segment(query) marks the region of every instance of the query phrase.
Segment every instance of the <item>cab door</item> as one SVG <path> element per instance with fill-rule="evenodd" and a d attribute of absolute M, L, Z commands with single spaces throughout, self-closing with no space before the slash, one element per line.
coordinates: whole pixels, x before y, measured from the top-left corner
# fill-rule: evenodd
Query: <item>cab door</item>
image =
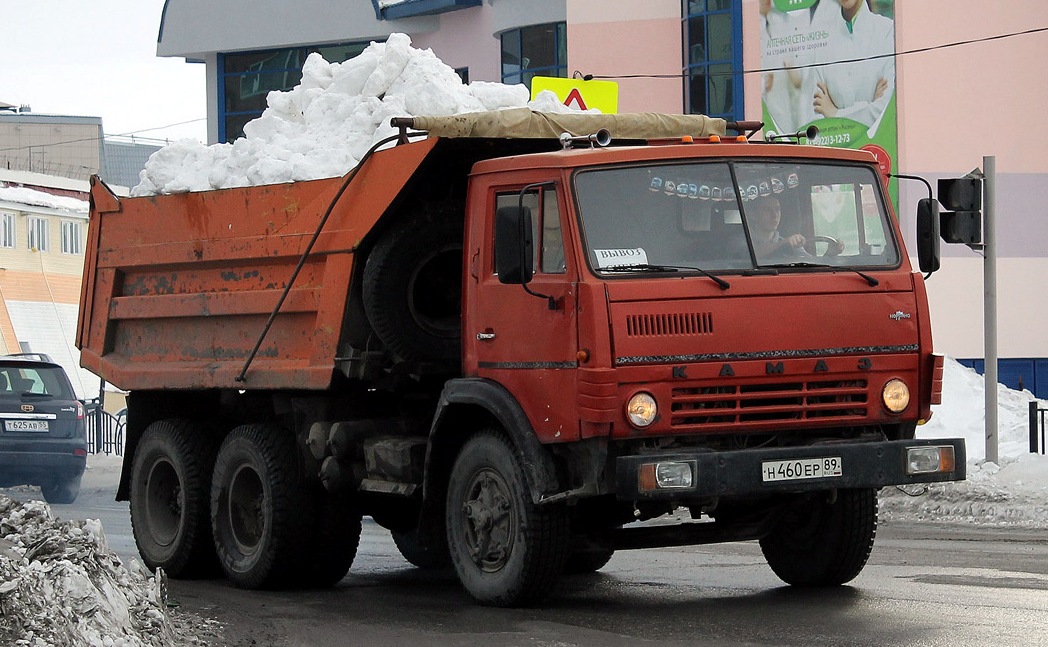
<path fill-rule="evenodd" d="M 553 182 L 524 189 L 520 186 L 491 188 L 486 195 L 483 231 L 471 241 L 468 262 L 467 307 L 463 330 L 466 372 L 496 381 L 512 392 L 527 414 L 541 442 L 573 441 L 578 435 L 578 422 L 574 412 L 578 348 L 576 317 L 577 302 L 576 287 L 577 267 L 565 239 L 566 226 L 563 194 L 559 185 Z M 521 284 L 501 284 L 495 269 L 495 214 L 498 207 L 518 205 L 522 199 L 532 216 L 535 273 L 526 290 Z"/>

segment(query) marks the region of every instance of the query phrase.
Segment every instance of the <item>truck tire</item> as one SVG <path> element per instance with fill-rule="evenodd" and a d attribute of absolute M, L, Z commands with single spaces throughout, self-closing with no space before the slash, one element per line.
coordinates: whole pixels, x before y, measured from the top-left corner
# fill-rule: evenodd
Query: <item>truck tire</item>
<path fill-rule="evenodd" d="M 393 540 L 400 553 L 409 563 L 418 568 L 426 570 L 434 570 L 446 567 L 451 563 L 445 536 L 438 546 L 428 546 L 420 543 L 417 530 L 403 532 L 391 531 Z"/>
<path fill-rule="evenodd" d="M 595 573 L 605 566 L 611 559 L 615 552 L 613 549 L 594 549 L 584 551 L 572 552 L 565 566 L 565 573 L 570 574 L 584 574 Z"/>
<path fill-rule="evenodd" d="M 433 362 L 458 366 L 459 361 L 461 333 L 460 329 L 462 252 L 462 220 L 449 215 L 437 214 L 406 221 L 385 233 L 376 244 L 367 260 L 362 279 L 363 302 L 368 319 L 377 336 L 394 355 L 401 360 Z"/>
<path fill-rule="evenodd" d="M 284 429 L 266 425 L 244 425 L 233 430 L 224 440 L 216 458 L 211 490 L 211 520 L 215 547 L 223 570 L 234 585 L 244 589 L 279 588 L 298 584 L 311 573 L 308 535 L 315 519 L 308 488 L 299 474 L 293 435 Z"/>
<path fill-rule="evenodd" d="M 130 492 L 130 517 L 136 544 L 146 566 L 151 569 L 162 568 L 171 578 L 185 578 L 208 575 L 218 570 L 211 535 L 208 494 L 216 450 L 215 436 L 206 428 L 192 421 L 180 419 L 155 421 L 147 428 L 136 447 L 131 469 Z"/>
<path fill-rule="evenodd" d="M 865 565 L 871 552 L 876 532 L 878 507 L 877 490 L 867 489 L 839 489 L 835 500 L 830 502 L 814 497 L 805 497 L 790 506 L 773 530 L 759 542 L 767 562 L 778 577 L 788 584 L 799 586 L 826 586 L 841 585 L 855 578 Z"/>
<path fill-rule="evenodd" d="M 469 440 L 458 455 L 450 476 L 447 494 L 446 519 L 447 537 L 452 562 L 460 581 L 469 594 L 481 604 L 505 607 L 529 605 L 538 602 L 553 589 L 563 572 L 568 553 L 570 535 L 568 510 L 560 504 L 538 506 L 534 504 L 516 452 L 504 436 L 494 430 L 486 430 Z"/>
<path fill-rule="evenodd" d="M 75 476 L 61 476 L 50 482 L 41 486 L 41 492 L 46 502 L 50 504 L 70 504 L 74 503 L 79 493 L 81 485 L 82 473 Z"/>
<path fill-rule="evenodd" d="M 299 584 L 307 587 L 326 588 L 334 585 L 345 577 L 352 565 L 358 548 L 362 529 L 361 522 L 361 515 L 357 509 L 347 501 L 333 497 L 325 492 L 318 492 L 314 495 L 319 498 L 327 495 L 328 499 L 316 516 L 307 551 L 309 562 L 303 572 L 304 576 Z"/>

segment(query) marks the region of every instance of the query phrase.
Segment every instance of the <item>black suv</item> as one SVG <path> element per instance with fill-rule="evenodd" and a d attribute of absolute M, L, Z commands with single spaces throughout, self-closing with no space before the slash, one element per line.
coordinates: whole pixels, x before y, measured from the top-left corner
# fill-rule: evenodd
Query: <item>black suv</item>
<path fill-rule="evenodd" d="M 20 485 L 39 485 L 47 503 L 67 504 L 74 502 L 79 492 L 87 455 L 85 412 L 84 404 L 77 398 L 64 369 L 44 356 L 27 354 L 0 357 L 0 487 Z"/>

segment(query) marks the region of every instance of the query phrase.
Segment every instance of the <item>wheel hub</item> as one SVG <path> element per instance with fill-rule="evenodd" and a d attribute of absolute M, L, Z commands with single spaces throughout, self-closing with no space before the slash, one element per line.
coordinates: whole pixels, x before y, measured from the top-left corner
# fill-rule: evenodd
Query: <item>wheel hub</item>
<path fill-rule="evenodd" d="M 472 479 L 467 490 L 467 499 L 462 508 L 467 520 L 466 529 L 466 545 L 470 555 L 476 565 L 486 572 L 494 572 L 504 567 L 512 551 L 517 524 L 517 517 L 508 485 L 498 472 L 483 470 Z"/>

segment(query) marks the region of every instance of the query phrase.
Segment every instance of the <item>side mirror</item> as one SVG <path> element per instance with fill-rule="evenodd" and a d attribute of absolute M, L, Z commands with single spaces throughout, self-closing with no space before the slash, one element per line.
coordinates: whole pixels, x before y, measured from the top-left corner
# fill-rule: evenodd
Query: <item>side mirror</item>
<path fill-rule="evenodd" d="M 928 274 L 940 269 L 940 223 L 938 203 L 934 198 L 926 198 L 918 201 L 917 210 L 917 248 L 920 272 Z"/>
<path fill-rule="evenodd" d="M 534 247 L 531 212 L 528 207 L 516 206 L 503 206 L 496 211 L 495 232 L 495 263 L 500 283 L 525 285 L 531 281 L 534 273 Z"/>

